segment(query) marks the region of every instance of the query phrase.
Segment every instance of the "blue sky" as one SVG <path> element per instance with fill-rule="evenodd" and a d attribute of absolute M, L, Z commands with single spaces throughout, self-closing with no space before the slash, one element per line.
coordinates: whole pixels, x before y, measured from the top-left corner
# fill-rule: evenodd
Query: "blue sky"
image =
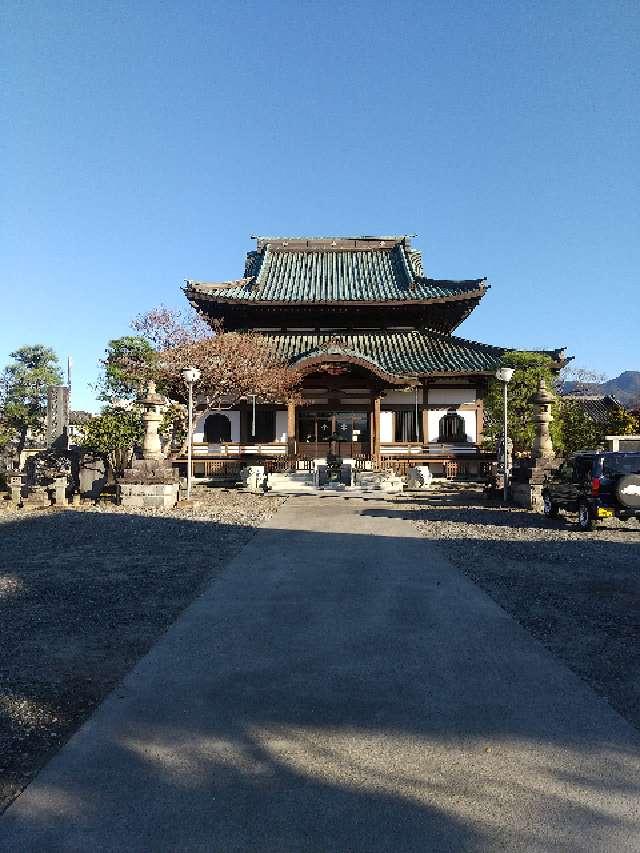
<path fill-rule="evenodd" d="M 640 369 L 640 6 L 634 2 L 313 2 L 29 2 L 5 0 L 1 49 L 4 60 L 2 187 L 0 365 L 19 344 L 42 342 L 75 359 L 73 407 L 91 407 L 98 360 L 108 339 L 127 333 L 132 316 L 158 304 L 183 305 L 182 279 L 221 280 L 240 276 L 251 234 L 330 235 L 415 233 L 428 275 L 445 278 L 489 277 L 493 289 L 457 333 L 490 343 L 527 348 L 567 346 L 579 364 L 613 376 L 625 369 Z"/>

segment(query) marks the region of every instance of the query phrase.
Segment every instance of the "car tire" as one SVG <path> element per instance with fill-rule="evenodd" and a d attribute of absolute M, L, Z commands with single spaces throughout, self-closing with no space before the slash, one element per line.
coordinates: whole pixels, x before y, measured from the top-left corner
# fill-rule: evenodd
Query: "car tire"
<path fill-rule="evenodd" d="M 588 532 L 592 530 L 593 526 L 593 520 L 587 503 L 581 502 L 578 507 L 578 527 L 581 532 Z"/>
<path fill-rule="evenodd" d="M 554 519 L 558 518 L 559 514 L 559 506 L 552 501 L 548 495 L 543 495 L 543 512 L 544 516 L 550 519 Z"/>

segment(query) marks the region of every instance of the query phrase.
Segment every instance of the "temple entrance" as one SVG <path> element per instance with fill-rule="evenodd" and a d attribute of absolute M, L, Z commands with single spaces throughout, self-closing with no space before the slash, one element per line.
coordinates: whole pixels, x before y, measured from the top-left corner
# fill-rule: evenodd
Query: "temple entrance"
<path fill-rule="evenodd" d="M 365 412 L 353 412 L 345 411 L 335 412 L 302 410 L 298 420 L 298 440 L 300 449 L 308 458 L 311 454 L 316 458 L 326 457 L 332 437 L 336 442 L 338 456 L 342 458 L 356 458 L 369 454 L 370 440 L 369 414 Z"/>

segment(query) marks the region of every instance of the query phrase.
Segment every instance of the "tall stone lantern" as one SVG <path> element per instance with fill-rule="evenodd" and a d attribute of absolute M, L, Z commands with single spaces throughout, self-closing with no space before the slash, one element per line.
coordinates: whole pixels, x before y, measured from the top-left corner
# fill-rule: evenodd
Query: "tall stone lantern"
<path fill-rule="evenodd" d="M 177 503 L 179 486 L 177 475 L 170 462 L 163 457 L 158 428 L 162 418 L 160 407 L 165 399 L 156 392 L 155 381 L 148 381 L 147 394 L 138 401 L 144 408 L 143 418 L 144 430 L 142 459 L 132 459 L 131 468 L 126 469 L 119 481 L 117 489 L 118 501 L 122 506 L 135 507 L 172 508 Z"/>
<path fill-rule="evenodd" d="M 545 381 L 540 379 L 535 395 L 530 399 L 534 406 L 533 417 L 535 429 L 530 465 L 521 467 L 517 482 L 513 483 L 512 492 L 515 503 L 530 509 L 538 510 L 542 508 L 542 492 L 546 477 L 559 463 L 555 458 L 549 427 L 552 420 L 551 407 L 555 399 L 546 387 Z"/>
<path fill-rule="evenodd" d="M 551 406 L 554 401 L 554 397 L 546 387 L 545 380 L 540 378 L 536 393 L 532 399 L 534 406 L 535 435 L 532 450 L 533 460 L 553 460 L 555 455 L 549 429 L 550 422 L 552 421 Z"/>
<path fill-rule="evenodd" d="M 148 460 L 157 460 L 162 458 L 162 450 L 160 438 L 158 431 L 162 418 L 160 411 L 160 407 L 164 401 L 164 398 L 156 392 L 156 382 L 151 379 L 148 383 L 146 396 L 139 401 L 144 406 L 143 421 L 145 427 L 145 431 L 143 441 L 143 459 Z"/>

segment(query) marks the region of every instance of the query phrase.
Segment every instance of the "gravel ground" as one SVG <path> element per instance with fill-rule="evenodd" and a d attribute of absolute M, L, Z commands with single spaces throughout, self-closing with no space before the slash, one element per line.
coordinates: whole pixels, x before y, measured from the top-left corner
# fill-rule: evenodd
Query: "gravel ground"
<path fill-rule="evenodd" d="M 640 729 L 640 525 L 636 522 L 606 521 L 587 534 L 577 532 L 574 515 L 567 515 L 556 521 L 546 520 L 542 515 L 521 509 L 507 509 L 482 502 L 480 491 L 444 489 L 405 515 L 415 518 L 423 535 L 434 540 L 456 566 L 481 587 L 532 634 L 610 702 L 627 720 Z"/>
<path fill-rule="evenodd" d="M 15 797 L 52 752 L 60 746 L 205 585 L 209 578 L 250 539 L 258 525 L 275 511 L 283 499 L 216 490 L 191 507 L 166 511 L 133 511 L 110 505 L 73 510 L 11 511 L 6 504 L 0 511 L 0 778 L 0 811 Z"/>

